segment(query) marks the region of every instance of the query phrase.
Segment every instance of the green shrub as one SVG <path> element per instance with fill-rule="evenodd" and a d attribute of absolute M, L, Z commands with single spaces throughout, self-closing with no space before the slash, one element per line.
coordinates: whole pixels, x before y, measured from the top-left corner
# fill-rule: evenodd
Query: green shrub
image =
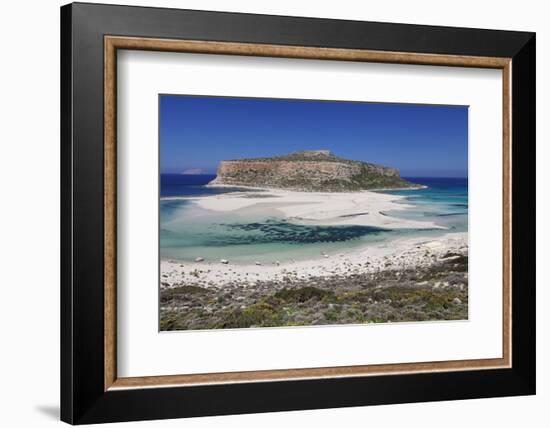
<path fill-rule="evenodd" d="M 312 286 L 307 286 L 307 287 L 291 289 L 285 288 L 275 293 L 274 297 L 282 300 L 288 302 L 302 303 L 307 301 L 313 299 L 321 300 L 327 298 L 334 298 L 334 292 L 329 290 L 320 289 Z"/>

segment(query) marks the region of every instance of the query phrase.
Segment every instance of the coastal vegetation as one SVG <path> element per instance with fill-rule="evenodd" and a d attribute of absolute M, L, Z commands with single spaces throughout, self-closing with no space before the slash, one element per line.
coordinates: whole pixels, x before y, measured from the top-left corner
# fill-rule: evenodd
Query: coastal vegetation
<path fill-rule="evenodd" d="M 184 285 L 161 289 L 161 330 L 174 330 L 267 327 L 424 321 L 437 320 L 462 320 L 468 318 L 468 258 L 466 254 L 449 252 L 428 266 L 398 270 L 391 269 L 368 273 L 301 279 L 290 273 L 279 281 L 258 281 L 252 286 L 244 286 L 238 283 L 227 284 L 222 287 L 204 287 Z"/>

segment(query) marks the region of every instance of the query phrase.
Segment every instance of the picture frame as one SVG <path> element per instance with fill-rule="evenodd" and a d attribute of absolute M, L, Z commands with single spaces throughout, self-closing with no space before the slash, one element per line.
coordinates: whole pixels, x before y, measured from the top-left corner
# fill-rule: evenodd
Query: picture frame
<path fill-rule="evenodd" d="M 61 7 L 61 420 L 77 424 L 355 406 L 535 394 L 535 33 L 350 21 L 74 3 Z M 125 377 L 117 376 L 117 151 L 117 55 L 118 50 L 129 50 L 401 64 L 454 66 L 502 70 L 503 115 L 503 287 L 502 358 L 334 367 L 320 367 L 165 376 Z"/>

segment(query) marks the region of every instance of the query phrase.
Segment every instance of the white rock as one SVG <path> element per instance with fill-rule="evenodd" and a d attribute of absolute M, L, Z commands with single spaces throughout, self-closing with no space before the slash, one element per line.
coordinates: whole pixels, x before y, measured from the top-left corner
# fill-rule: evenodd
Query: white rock
<path fill-rule="evenodd" d="M 228 260 L 224 259 L 222 259 L 219 261 L 223 264 L 228 264 L 229 263 Z"/>
<path fill-rule="evenodd" d="M 256 261 L 255 264 L 256 265 L 261 266 L 262 265 L 261 262 Z"/>
<path fill-rule="evenodd" d="M 197 262 L 201 262 L 204 261 L 204 258 L 202 257 L 198 257 L 194 260 Z"/>

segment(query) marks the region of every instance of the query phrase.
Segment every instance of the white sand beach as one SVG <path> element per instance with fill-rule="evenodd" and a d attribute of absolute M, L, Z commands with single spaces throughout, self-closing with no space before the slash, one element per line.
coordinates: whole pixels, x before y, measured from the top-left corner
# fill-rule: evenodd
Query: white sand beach
<path fill-rule="evenodd" d="M 209 210 L 227 212 L 256 208 L 270 208 L 278 210 L 287 220 L 297 224 L 331 225 L 329 226 L 349 225 L 369 226 L 392 229 L 434 229 L 443 228 L 430 221 L 417 221 L 394 217 L 387 214 L 388 211 L 406 210 L 412 206 L 406 204 L 404 196 L 387 194 L 370 191 L 339 193 L 301 192 L 272 189 L 254 193 L 253 188 L 249 191 L 199 197 L 171 198 L 192 200 L 200 207 Z"/>
<path fill-rule="evenodd" d="M 306 279 L 312 277 L 324 277 L 334 275 L 352 275 L 379 272 L 383 270 L 393 270 L 397 272 L 408 268 L 429 266 L 450 253 L 465 255 L 468 250 L 468 239 L 466 232 L 446 234 L 438 238 L 428 238 L 419 236 L 393 239 L 382 243 L 371 244 L 352 250 L 331 254 L 319 254 L 319 259 L 266 264 L 233 264 L 229 255 L 226 264 L 218 260 L 212 261 L 205 260 L 198 262 L 184 262 L 173 260 L 161 260 L 161 288 L 174 287 L 184 284 L 205 287 L 221 287 L 225 284 L 253 285 L 258 281 L 285 280 L 285 278 L 296 279 Z"/>

